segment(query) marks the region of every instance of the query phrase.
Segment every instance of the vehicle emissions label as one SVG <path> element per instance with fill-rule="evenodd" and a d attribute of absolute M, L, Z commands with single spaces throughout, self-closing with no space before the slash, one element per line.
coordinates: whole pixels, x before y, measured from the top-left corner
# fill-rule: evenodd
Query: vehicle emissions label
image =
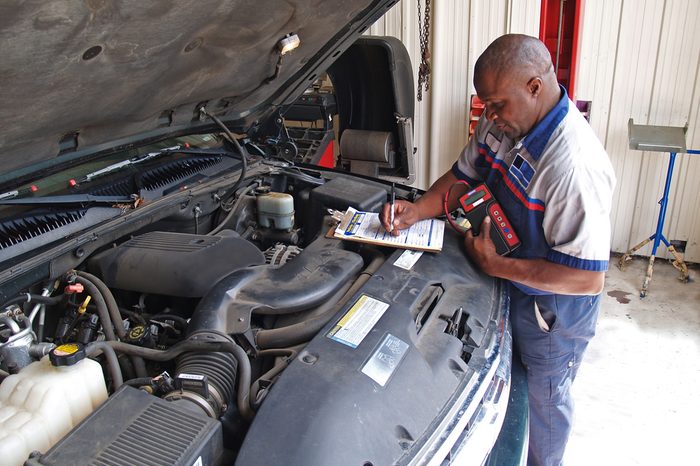
<path fill-rule="evenodd" d="M 389 304 L 365 295 L 361 296 L 339 321 L 327 335 L 331 339 L 356 349 L 388 308 Z"/>
<path fill-rule="evenodd" d="M 388 333 L 383 340 L 363 367 L 361 372 L 368 376 L 381 386 L 384 387 L 391 376 L 395 371 L 405 355 L 409 345 L 397 337 Z"/>

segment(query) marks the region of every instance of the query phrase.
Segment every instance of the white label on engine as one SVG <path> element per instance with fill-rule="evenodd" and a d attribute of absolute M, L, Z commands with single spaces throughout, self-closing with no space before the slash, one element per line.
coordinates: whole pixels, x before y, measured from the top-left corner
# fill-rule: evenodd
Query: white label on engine
<path fill-rule="evenodd" d="M 388 308 L 389 304 L 370 297 L 366 295 L 362 295 L 327 335 L 327 336 L 333 340 L 351 347 L 356 348 L 370 331 Z"/>
<path fill-rule="evenodd" d="M 201 457 L 202 456 L 198 457 L 196 461 L 194 462 L 192 466 L 203 466 L 203 462 Z"/>
<path fill-rule="evenodd" d="M 400 256 L 394 263 L 395 266 L 402 268 L 406 270 L 411 270 L 415 264 L 422 255 L 424 251 L 405 250 Z"/>
<path fill-rule="evenodd" d="M 371 378 L 381 386 L 384 387 L 387 382 L 398 366 L 407 352 L 408 344 L 391 334 L 387 334 L 382 342 L 362 368 L 361 372 L 365 374 Z"/>

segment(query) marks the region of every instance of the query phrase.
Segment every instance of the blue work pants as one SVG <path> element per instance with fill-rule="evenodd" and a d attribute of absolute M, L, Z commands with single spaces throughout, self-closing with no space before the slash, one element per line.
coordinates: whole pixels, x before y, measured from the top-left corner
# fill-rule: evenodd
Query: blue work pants
<path fill-rule="evenodd" d="M 561 464 L 566 444 L 572 427 L 573 405 L 570 389 L 589 341 L 594 335 L 601 296 L 528 295 L 510 284 L 511 309 L 510 313 L 514 343 L 521 356 L 523 364 L 527 371 L 529 403 L 529 437 L 528 466 L 557 466 Z"/>

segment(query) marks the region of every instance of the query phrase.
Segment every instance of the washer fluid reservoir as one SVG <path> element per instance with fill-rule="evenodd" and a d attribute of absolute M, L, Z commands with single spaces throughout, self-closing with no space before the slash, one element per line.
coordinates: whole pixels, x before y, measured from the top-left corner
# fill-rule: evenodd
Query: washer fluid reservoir
<path fill-rule="evenodd" d="M 88 415 L 108 397 L 106 386 L 101 366 L 98 362 L 85 358 L 84 348 L 78 344 L 66 344 L 55 348 L 45 357 L 28 365 L 17 374 L 10 375 L 0 385 L 0 462 L 4 465 L 22 465 L 32 451 L 37 450 L 44 453 Z"/>
<path fill-rule="evenodd" d="M 265 228 L 271 228 L 288 231 L 292 229 L 294 225 L 294 202 L 293 198 L 290 194 L 275 192 L 265 193 L 257 197 L 258 220 L 260 225 Z"/>

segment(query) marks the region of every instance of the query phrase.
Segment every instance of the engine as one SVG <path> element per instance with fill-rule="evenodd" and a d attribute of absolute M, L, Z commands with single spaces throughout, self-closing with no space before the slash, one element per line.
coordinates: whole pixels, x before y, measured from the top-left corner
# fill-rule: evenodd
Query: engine
<path fill-rule="evenodd" d="M 289 364 L 330 321 L 386 258 L 384 252 L 365 245 L 347 244 L 325 237 L 333 222 L 327 211 L 352 206 L 366 210 L 378 209 L 387 197 L 383 187 L 339 177 L 329 181 L 297 173 L 279 173 L 247 179 L 232 197 L 210 207 L 203 202 L 194 229 L 176 216 L 160 219 L 136 231 L 128 231 L 80 261 L 76 267 L 53 271 L 52 281 L 31 286 L 0 307 L 0 456 L 19 463 L 37 449 L 28 464 L 80 463 L 80 458 L 117 458 L 116 463 L 129 463 L 134 456 L 154 455 L 169 464 L 192 464 L 200 457 L 218 461 L 235 453 L 264 399 Z M 124 436 L 178 429 L 182 430 L 182 447 L 169 435 L 149 441 L 153 448 L 134 449 L 133 442 L 124 442 Z"/>

